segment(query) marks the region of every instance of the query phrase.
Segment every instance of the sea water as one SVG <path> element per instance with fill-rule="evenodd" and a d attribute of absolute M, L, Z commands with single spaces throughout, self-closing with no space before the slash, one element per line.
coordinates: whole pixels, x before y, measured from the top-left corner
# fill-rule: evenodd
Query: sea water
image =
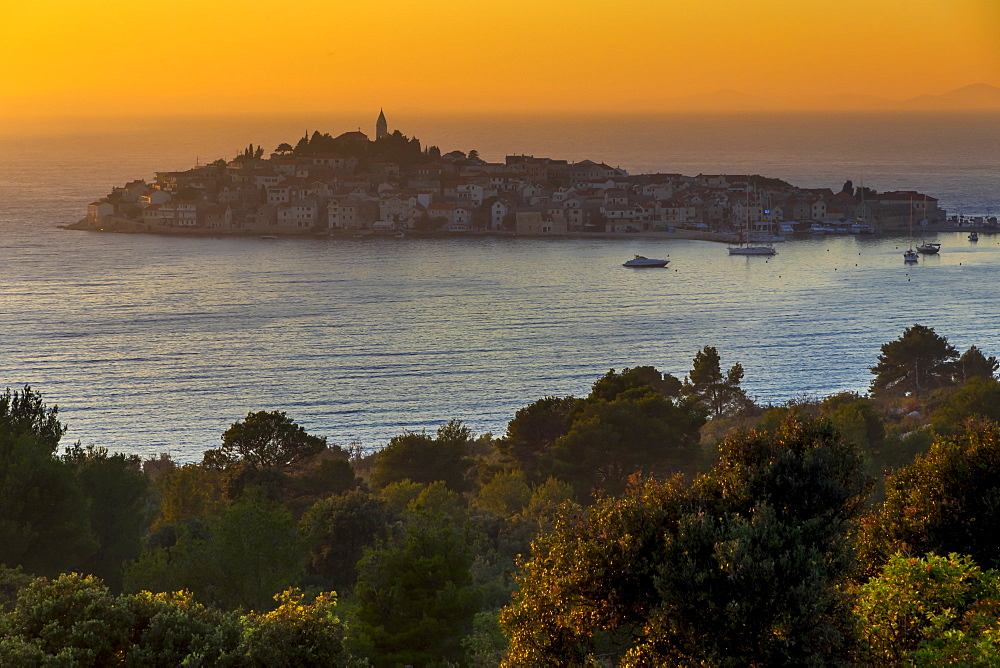
<path fill-rule="evenodd" d="M 233 155 L 249 143 L 295 142 L 290 119 L 240 119 L 97 129 L 85 134 L 15 134 L 0 139 L 0 385 L 32 384 L 70 426 L 66 439 L 146 456 L 168 451 L 180 461 L 195 461 L 235 421 L 256 410 L 279 410 L 330 442 L 378 447 L 403 430 L 431 430 L 453 418 L 498 436 L 518 409 L 545 395 L 582 395 L 608 369 L 648 364 L 682 377 L 700 347 L 717 346 L 724 365 L 743 364 L 747 391 L 761 403 L 867 389 L 880 346 L 916 322 L 933 327 L 961 350 L 973 345 L 1000 355 L 1000 305 L 995 288 L 1000 278 L 1000 237 L 983 233 L 975 245 L 962 233 L 938 234 L 944 250 L 909 267 L 901 261 L 906 238 L 807 237 L 779 244 L 777 257 L 731 257 L 720 243 L 642 239 L 341 239 L 177 238 L 73 232 L 55 228 L 84 216 L 86 204 L 126 181 Z M 937 197 L 953 214 L 1000 211 L 1000 135 L 997 115 L 913 116 L 889 124 L 884 117 L 807 115 L 794 117 L 595 119 L 415 119 L 401 130 L 446 150 L 476 148 L 488 160 L 515 153 L 598 160 L 639 172 L 758 173 L 810 187 L 838 187 L 848 178 L 880 190 L 917 189 Z M 636 253 L 671 260 L 666 269 L 630 270 L 620 265 Z M 313 120 L 320 131 L 355 129 Z"/>

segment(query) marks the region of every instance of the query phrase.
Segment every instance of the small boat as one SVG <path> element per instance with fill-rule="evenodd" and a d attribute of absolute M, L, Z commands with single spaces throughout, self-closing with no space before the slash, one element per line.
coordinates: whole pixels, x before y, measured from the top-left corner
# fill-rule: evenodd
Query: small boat
<path fill-rule="evenodd" d="M 765 230 L 752 230 L 753 225 L 749 218 L 749 213 L 751 201 L 749 189 L 747 195 L 747 217 L 740 232 L 737 244 L 728 246 L 728 255 L 757 256 L 770 256 L 778 253 L 771 244 L 774 236 L 772 232 L 772 222 L 768 216 L 764 218 Z"/>
<path fill-rule="evenodd" d="M 634 259 L 626 261 L 622 266 L 634 268 L 660 268 L 665 267 L 669 260 L 651 259 L 639 255 L 635 255 Z"/>
<path fill-rule="evenodd" d="M 909 229 L 909 248 L 903 253 L 904 257 L 904 263 L 914 263 L 919 261 L 919 255 L 913 248 L 912 226 L 913 220 L 913 213 L 912 198 L 910 202 Z"/>
<path fill-rule="evenodd" d="M 767 246 L 761 246 L 743 245 L 745 246 L 731 247 L 728 250 L 730 255 L 761 256 L 769 256 L 774 255 L 778 252 L 773 247 Z"/>
<path fill-rule="evenodd" d="M 968 240 L 973 242 L 977 242 L 979 239 L 978 234 L 976 231 L 972 231 L 968 236 Z"/>
<path fill-rule="evenodd" d="M 927 242 L 923 235 L 925 234 L 922 232 L 921 244 L 917 247 L 917 251 L 922 254 L 939 254 L 941 247 L 941 243 L 933 243 Z M 925 227 L 929 223 L 926 218 L 922 220 L 921 225 Z M 925 195 L 924 204 L 924 212 L 926 216 L 926 197 Z"/>
<path fill-rule="evenodd" d="M 850 233 L 855 235 L 870 234 L 874 234 L 875 230 L 873 226 L 867 222 L 867 209 L 865 205 L 865 191 L 864 182 L 862 178 L 861 182 L 860 193 L 861 198 L 860 207 L 860 215 L 848 228 Z"/>
<path fill-rule="evenodd" d="M 260 238 L 263 240 L 274 240 L 278 239 L 278 236 L 274 235 L 262 235 Z"/>

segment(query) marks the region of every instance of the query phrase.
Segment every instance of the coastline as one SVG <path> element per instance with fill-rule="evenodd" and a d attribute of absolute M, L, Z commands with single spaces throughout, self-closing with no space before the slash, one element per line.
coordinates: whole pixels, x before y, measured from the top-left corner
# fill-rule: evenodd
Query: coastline
<path fill-rule="evenodd" d="M 298 231 L 263 229 L 185 229 L 170 227 L 153 227 L 141 222 L 108 216 L 100 225 L 91 224 L 86 218 L 75 223 L 56 225 L 60 229 L 101 233 L 126 234 L 147 234 L 159 236 L 176 236 L 198 238 L 213 238 L 230 237 L 239 238 L 262 237 L 285 239 L 308 238 L 328 238 L 358 240 L 385 238 L 395 238 L 395 233 L 379 232 L 368 232 L 359 236 L 355 231 Z M 406 238 L 427 239 L 445 239 L 493 237 L 497 238 L 594 239 L 694 240 L 722 243 L 733 243 L 738 241 L 738 234 L 731 232 L 719 232 L 676 228 L 672 231 L 600 232 L 571 232 L 544 234 L 528 234 L 497 230 L 441 231 L 426 231 L 406 230 Z M 999 232 L 998 228 L 990 225 L 942 224 L 923 227 L 922 232 Z M 909 231 L 907 226 L 886 228 L 876 234 L 885 236 L 906 236 Z M 805 232 L 787 235 L 787 239 L 804 239 L 814 235 Z"/>
<path fill-rule="evenodd" d="M 308 231 L 304 232 L 267 229 L 187 229 L 168 227 L 151 227 L 143 223 L 119 218 L 105 217 L 105 221 L 97 226 L 84 219 L 75 223 L 56 225 L 60 229 L 101 233 L 126 234 L 146 234 L 162 236 L 176 236 L 201 238 L 238 237 L 276 237 L 280 239 L 309 238 L 330 238 L 359 240 L 381 238 L 395 238 L 395 232 L 367 232 L 360 235 L 355 231 L 338 230 Z M 406 230 L 405 237 L 418 239 L 489 237 L 508 238 L 564 238 L 568 239 L 605 238 L 621 239 L 626 238 L 670 239 L 698 240 L 725 243 L 738 241 L 738 235 L 734 233 L 697 230 L 676 229 L 668 232 L 571 232 L 533 235 L 499 230 L 439 231 L 426 231 Z"/>

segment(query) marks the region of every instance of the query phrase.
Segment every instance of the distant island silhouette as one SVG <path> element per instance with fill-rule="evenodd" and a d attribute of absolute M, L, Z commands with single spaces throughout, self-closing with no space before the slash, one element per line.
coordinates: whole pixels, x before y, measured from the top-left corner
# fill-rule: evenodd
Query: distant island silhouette
<path fill-rule="evenodd" d="M 281 143 L 265 157 L 265 148 L 250 144 L 239 155 L 182 171 L 157 172 L 153 181 L 133 180 L 88 205 L 87 217 L 67 228 L 95 231 L 225 235 L 369 235 L 512 234 L 530 236 L 656 234 L 721 241 L 743 240 L 785 232 L 867 233 L 906 228 L 915 221 L 934 228 L 995 225 L 995 219 L 950 219 L 933 195 L 912 191 L 879 192 L 847 182 L 830 188 L 801 188 L 782 180 L 755 174 L 699 174 L 659 173 L 634 175 L 601 162 L 508 154 L 503 162 L 487 162 L 475 150 L 442 152 L 437 146 L 422 147 L 419 140 L 389 129 L 385 114 L 380 110 L 373 140 L 360 130 L 338 134 L 307 132 L 295 144 Z"/>

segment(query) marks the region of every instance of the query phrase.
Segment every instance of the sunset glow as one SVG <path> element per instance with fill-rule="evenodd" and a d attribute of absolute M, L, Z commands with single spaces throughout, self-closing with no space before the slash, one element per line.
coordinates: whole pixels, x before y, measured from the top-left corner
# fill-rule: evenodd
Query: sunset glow
<path fill-rule="evenodd" d="M 357 2 L 302 0 L 280 3 L 180 0 L 151 8 L 120 0 L 86 3 L 75 0 L 5 0 L 0 32 L 0 58 L 4 64 L 0 94 L 0 117 L 349 110 L 379 108 L 438 111 L 658 111 L 682 107 L 694 98 L 724 90 L 738 91 L 763 106 L 839 105 L 834 96 L 873 96 L 893 100 L 944 92 L 978 82 L 1000 87 L 1000 4 L 993 0 L 845 0 L 835 3 L 794 0 L 684 2 L 633 0 L 614 4 L 589 0 L 518 0 L 489 4 L 452 0 Z"/>

